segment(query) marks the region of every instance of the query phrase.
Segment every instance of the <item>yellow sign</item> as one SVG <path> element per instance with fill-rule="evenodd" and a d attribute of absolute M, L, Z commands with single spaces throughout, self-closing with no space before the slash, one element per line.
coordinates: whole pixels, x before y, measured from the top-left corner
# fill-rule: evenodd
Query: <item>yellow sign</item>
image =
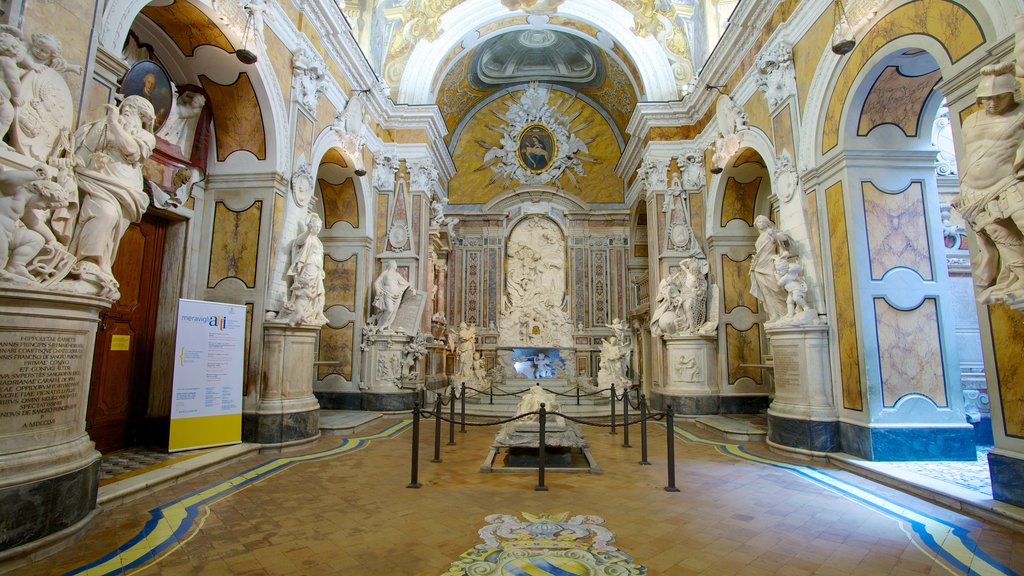
<path fill-rule="evenodd" d="M 128 351 L 130 348 L 130 335 L 113 335 L 111 339 L 110 351 Z"/>

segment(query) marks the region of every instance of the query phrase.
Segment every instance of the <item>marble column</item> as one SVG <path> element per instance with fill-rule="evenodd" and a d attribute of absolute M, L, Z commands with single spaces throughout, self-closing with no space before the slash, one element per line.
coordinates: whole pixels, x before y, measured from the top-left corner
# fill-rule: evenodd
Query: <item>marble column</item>
<path fill-rule="evenodd" d="M 37 541 L 53 543 L 72 542 L 74 533 L 85 526 L 95 511 L 100 456 L 86 432 L 86 412 L 99 313 L 111 304 L 103 298 L 52 292 L 40 288 L 0 287 L 0 471 L 0 502 L 5 513 L 0 519 L 0 557 Z"/>
<path fill-rule="evenodd" d="M 718 388 L 717 365 L 717 335 L 676 335 L 662 337 L 665 343 L 665 361 L 662 366 L 662 384 L 653 390 L 655 406 L 663 408 L 671 404 L 677 414 L 687 415 L 718 414 L 720 406 L 720 394 Z"/>
<path fill-rule="evenodd" d="M 243 438 L 247 441 L 265 444 L 289 444 L 312 440 L 319 437 L 319 404 L 314 395 L 312 388 L 317 350 L 317 338 L 320 331 L 320 326 L 304 325 L 290 326 L 285 324 L 267 322 L 264 326 L 263 353 L 263 376 L 261 380 L 260 398 L 255 411 L 243 412 Z"/>
<path fill-rule="evenodd" d="M 766 333 L 771 343 L 773 355 L 775 394 L 768 411 L 768 445 L 785 450 L 817 455 L 839 450 L 839 434 L 838 417 L 833 403 L 828 341 L 828 327 L 824 325 L 767 328 Z"/>

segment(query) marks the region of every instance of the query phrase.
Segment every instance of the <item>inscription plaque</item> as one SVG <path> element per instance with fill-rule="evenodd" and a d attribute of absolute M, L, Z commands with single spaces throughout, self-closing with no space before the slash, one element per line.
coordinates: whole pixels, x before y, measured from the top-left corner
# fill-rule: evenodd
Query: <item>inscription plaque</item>
<path fill-rule="evenodd" d="M 776 388 L 793 387 L 800 387 L 800 375 L 799 346 L 795 345 L 782 345 L 776 344 L 772 346 L 773 353 L 774 375 Z"/>
<path fill-rule="evenodd" d="M 48 333 L 11 331 L 0 333 L 0 438 L 30 434 L 75 425 L 81 413 L 85 361 L 84 354 L 87 348 L 86 334 L 68 332 Z"/>

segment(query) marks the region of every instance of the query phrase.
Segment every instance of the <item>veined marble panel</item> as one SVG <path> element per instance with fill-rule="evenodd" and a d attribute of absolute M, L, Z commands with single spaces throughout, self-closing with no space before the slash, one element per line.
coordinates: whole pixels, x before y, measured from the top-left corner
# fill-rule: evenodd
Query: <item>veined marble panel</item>
<path fill-rule="evenodd" d="M 732 165 L 737 168 L 747 163 L 755 163 L 765 167 L 765 161 L 755 149 L 747 147 L 741 150 Z"/>
<path fill-rule="evenodd" d="M 313 124 L 310 118 L 300 109 L 297 114 L 296 120 L 294 146 L 293 151 L 293 163 L 297 168 L 297 163 L 300 158 L 305 158 L 307 162 L 310 162 Z"/>
<path fill-rule="evenodd" d="M 149 5 L 142 9 L 142 13 L 149 18 L 163 30 L 174 42 L 185 57 L 192 57 L 196 48 L 203 45 L 210 45 L 221 49 L 229 53 L 233 53 L 234 49 L 227 37 L 211 19 L 194 5 L 184 0 L 178 0 L 168 5 L 162 6 Z"/>
<path fill-rule="evenodd" d="M 1006 435 L 1024 439 L 1024 388 L 1021 384 L 1024 380 L 1024 358 L 1021 353 L 1021 344 L 1024 340 L 1024 315 L 1014 311 L 1004 304 L 988 306 L 991 334 L 994 351 L 1004 428 Z"/>
<path fill-rule="evenodd" d="M 818 268 L 818 277 L 823 279 L 824 275 L 822 269 L 822 250 L 820 232 L 818 217 L 817 191 L 815 190 L 806 195 L 806 200 L 804 204 L 806 218 L 808 223 L 810 234 L 810 242 L 815 257 L 815 261 Z"/>
<path fill-rule="evenodd" d="M 835 296 L 836 316 L 836 329 L 838 337 L 844 408 L 858 411 L 863 410 L 863 396 L 861 388 L 859 349 L 856 325 L 855 300 L 853 287 L 842 183 L 838 182 L 826 189 L 827 213 L 829 229 L 833 283 Z"/>
<path fill-rule="evenodd" d="M 882 191 L 871 182 L 863 182 L 862 186 L 872 280 L 878 280 L 888 271 L 894 268 L 903 267 L 916 271 L 924 280 L 932 280 L 933 276 L 925 213 L 922 182 L 914 181 L 904 190 L 894 194 Z"/>
<path fill-rule="evenodd" d="M 279 86 L 285 102 L 289 102 L 292 78 L 292 54 L 286 47 L 279 38 L 270 28 L 266 28 L 264 35 L 266 49 L 270 63 L 274 71 Z"/>
<path fill-rule="evenodd" d="M 288 200 L 285 195 L 278 194 L 274 194 L 273 213 L 273 219 L 272 230 L 275 232 L 271 234 L 269 255 L 277 254 L 277 245 L 283 234 L 282 228 L 287 206 Z"/>
<path fill-rule="evenodd" d="M 901 73 L 898 66 L 887 66 L 876 80 L 865 100 L 861 113 L 857 135 L 866 136 L 875 128 L 883 124 L 894 124 L 907 136 L 912 138 L 917 137 L 922 122 L 921 114 L 928 98 L 941 78 L 940 70 L 918 76 L 907 76 Z"/>
<path fill-rule="evenodd" d="M 235 83 L 228 85 L 220 85 L 202 74 L 198 77 L 210 98 L 214 127 L 218 161 L 223 162 L 231 153 L 241 150 L 249 151 L 260 160 L 266 160 L 266 136 L 260 104 L 247 73 L 241 73 Z"/>
<path fill-rule="evenodd" d="M 694 235 L 701 246 L 706 246 L 705 218 L 706 210 L 704 193 L 691 193 L 688 196 L 690 207 L 690 222 Z"/>
<path fill-rule="evenodd" d="M 376 234 L 376 246 L 386 246 L 388 229 L 387 224 L 389 201 L 391 193 L 377 193 L 377 205 L 375 226 Z"/>
<path fill-rule="evenodd" d="M 237 212 L 230 209 L 222 202 L 217 202 L 214 211 L 213 233 L 211 243 L 210 263 L 207 288 L 213 288 L 223 279 L 231 277 L 237 278 L 250 288 L 254 288 L 259 251 L 260 226 L 263 202 L 258 200 L 247 209 Z"/>
<path fill-rule="evenodd" d="M 318 360 L 323 361 L 339 360 L 338 365 L 319 365 L 317 378 L 322 381 L 330 374 L 338 374 L 347 381 L 352 382 L 354 323 L 350 323 L 341 328 L 332 328 L 327 325 L 321 327 Z"/>
<path fill-rule="evenodd" d="M 773 118 L 774 138 L 776 152 L 781 155 L 781 151 L 788 151 L 791 158 L 796 158 L 796 151 L 794 143 L 794 138 L 792 126 L 791 108 L 790 104 L 786 104 Z"/>
<path fill-rule="evenodd" d="M 761 379 L 762 369 L 754 367 L 741 367 L 740 364 L 762 364 L 761 350 L 760 325 L 754 324 L 748 331 L 740 331 L 730 325 L 726 325 L 726 337 L 728 376 L 728 384 L 735 384 L 739 379 L 744 377 L 749 378 L 758 384 L 762 384 Z"/>
<path fill-rule="evenodd" d="M 318 134 L 333 123 L 338 112 L 335 106 L 326 98 L 319 98 L 317 106 L 316 126 L 314 134 Z"/>
<path fill-rule="evenodd" d="M 465 276 L 463 286 L 465 286 L 465 318 L 467 322 L 475 325 L 480 326 L 480 267 L 481 253 L 477 250 L 465 252 L 466 258 Z"/>
<path fill-rule="evenodd" d="M 759 302 L 750 292 L 750 278 L 749 274 L 751 259 L 749 255 L 742 260 L 736 261 L 724 253 L 721 258 L 722 268 L 723 303 L 726 315 L 737 307 L 744 306 L 756 314 L 759 312 Z"/>
<path fill-rule="evenodd" d="M 344 221 L 350 224 L 355 229 L 359 229 L 359 214 L 357 196 L 353 181 L 350 177 L 339 184 L 332 184 L 323 179 L 318 179 L 318 183 L 321 193 L 326 222 L 324 227 L 329 228 L 339 221 Z"/>
<path fill-rule="evenodd" d="M 937 406 L 944 407 L 949 404 L 946 396 L 936 299 L 926 297 L 920 306 L 912 310 L 899 310 L 889 305 L 884 298 L 875 298 L 875 321 L 878 346 L 883 407 L 893 407 L 902 396 L 915 393 L 929 397 Z"/>
<path fill-rule="evenodd" d="M 773 132 L 773 126 L 765 95 L 762 91 L 756 90 L 744 104 L 743 109 L 748 115 L 748 125 L 754 127 L 758 128 L 766 134 L 770 140 L 774 141 Z M 776 149 L 778 149 L 777 142 Z"/>
<path fill-rule="evenodd" d="M 720 225 L 724 228 L 732 219 L 739 219 L 746 222 L 749 226 L 753 226 L 755 204 L 762 177 L 757 177 L 748 183 L 742 183 L 731 177 L 727 181 L 725 191 L 723 195 Z"/>
<path fill-rule="evenodd" d="M 588 297 L 587 281 L 588 277 L 588 268 L 586 260 L 586 248 L 572 248 L 572 254 L 573 262 L 572 269 L 574 277 L 573 285 L 574 317 L 577 322 L 583 322 L 587 316 L 586 314 Z"/>
<path fill-rule="evenodd" d="M 793 57 L 797 86 L 797 96 L 800 103 L 800 109 L 806 109 L 806 101 L 819 61 L 831 40 L 834 24 L 834 16 L 832 10 L 825 10 L 808 30 L 793 47 Z"/>
<path fill-rule="evenodd" d="M 609 298 L 608 283 L 608 252 L 601 250 L 593 250 L 591 254 L 592 265 L 591 286 L 593 292 L 592 307 L 592 324 L 598 326 L 610 323 L 608 316 L 608 302 Z"/>
<path fill-rule="evenodd" d="M 498 313 L 501 303 L 499 292 L 498 262 L 499 252 L 499 248 L 488 248 L 487 253 L 486 280 L 487 320 L 489 325 L 496 325 Z"/>
<path fill-rule="evenodd" d="M 357 271 L 358 267 L 358 255 L 354 254 L 347 259 L 339 261 L 327 255 L 324 260 L 325 309 L 336 304 L 346 307 L 349 311 L 355 312 Z"/>

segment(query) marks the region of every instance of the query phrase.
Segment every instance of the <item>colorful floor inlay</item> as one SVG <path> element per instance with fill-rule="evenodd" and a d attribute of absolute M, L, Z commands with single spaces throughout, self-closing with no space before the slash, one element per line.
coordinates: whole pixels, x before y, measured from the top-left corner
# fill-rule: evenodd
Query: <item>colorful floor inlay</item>
<path fill-rule="evenodd" d="M 548 515 L 535 515 L 523 512 L 523 520 L 510 515 L 494 514 L 484 519 L 491 524 L 478 531 L 483 543 L 464 553 L 443 576 L 497 575 L 508 576 L 583 576 L 600 574 L 633 575 L 647 575 L 646 568 L 634 563 L 632 557 L 610 545 L 615 535 L 603 526 L 604 521 L 601 517 L 581 515 L 570 517 L 568 513 Z"/>

